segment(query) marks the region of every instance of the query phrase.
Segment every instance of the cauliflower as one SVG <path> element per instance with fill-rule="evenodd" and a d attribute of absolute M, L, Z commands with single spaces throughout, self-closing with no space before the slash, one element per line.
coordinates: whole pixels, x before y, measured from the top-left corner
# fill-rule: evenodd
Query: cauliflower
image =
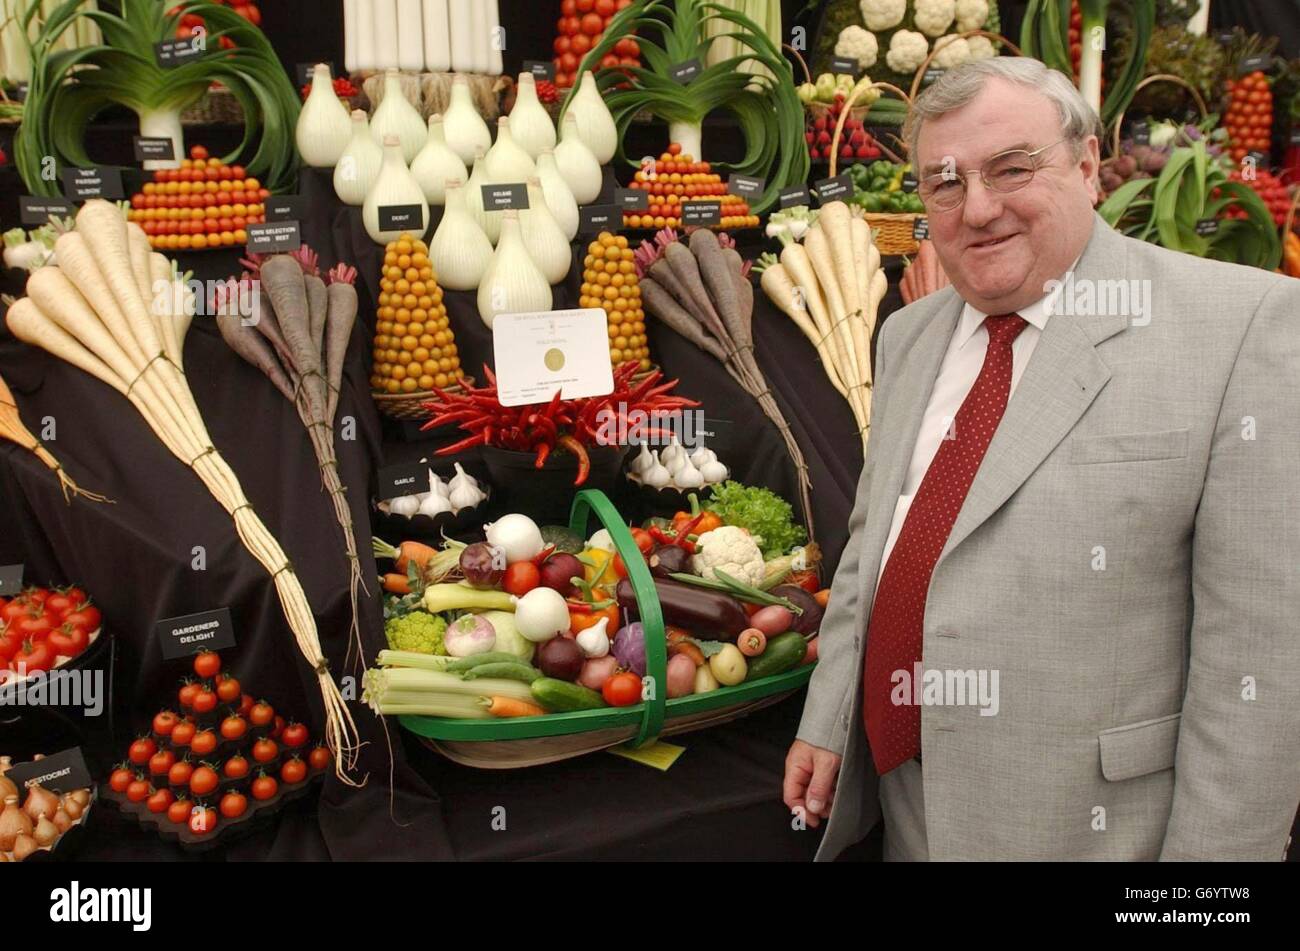
<path fill-rule="evenodd" d="M 887 65 L 891 70 L 901 73 L 914 73 L 926 59 L 929 49 L 928 40 L 920 33 L 907 30 L 900 30 L 893 35 L 886 58 Z"/>
<path fill-rule="evenodd" d="M 971 54 L 968 41 L 956 35 L 949 35 L 938 38 L 934 44 L 935 54 L 933 66 L 940 69 L 952 69 L 970 62 Z"/>
<path fill-rule="evenodd" d="M 967 32 L 980 29 L 984 26 L 988 19 L 990 11 L 988 0 L 957 0 L 956 9 L 957 28 L 959 32 Z"/>
<path fill-rule="evenodd" d="M 878 42 L 874 35 L 856 24 L 845 28 L 840 34 L 834 51 L 836 56 L 856 59 L 860 68 L 865 69 L 875 65 L 878 55 Z"/>
<path fill-rule="evenodd" d="M 385 633 L 389 648 L 394 650 L 441 655 L 446 654 L 443 639 L 447 626 L 446 620 L 440 616 L 421 611 L 413 611 L 400 616 L 391 618 L 385 623 Z"/>
<path fill-rule="evenodd" d="M 721 570 L 731 577 L 751 585 L 757 585 L 763 581 L 765 570 L 763 555 L 753 537 L 741 527 L 725 525 L 701 535 L 696 544 L 697 551 L 692 560 L 693 570 L 706 579 L 717 580 L 715 570 Z"/>
<path fill-rule="evenodd" d="M 969 49 L 969 62 L 975 62 L 998 55 L 992 43 L 987 37 L 976 36 L 968 38 L 966 42 Z"/>
<path fill-rule="evenodd" d="M 952 23 L 956 12 L 956 0 L 916 0 L 914 18 L 916 28 L 930 37 L 937 37 L 943 35 Z"/>
<path fill-rule="evenodd" d="M 874 31 L 888 30 L 900 25 L 906 13 L 906 0 L 860 0 L 860 9 L 867 28 Z"/>

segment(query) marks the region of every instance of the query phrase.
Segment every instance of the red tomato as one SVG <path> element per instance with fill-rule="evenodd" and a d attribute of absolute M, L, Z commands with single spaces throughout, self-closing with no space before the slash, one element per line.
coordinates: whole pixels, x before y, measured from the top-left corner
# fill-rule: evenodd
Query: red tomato
<path fill-rule="evenodd" d="M 35 586 L 29 586 L 23 593 L 29 601 L 35 604 L 43 604 L 47 600 L 51 593 L 48 589 Z"/>
<path fill-rule="evenodd" d="M 259 801 L 265 801 L 275 796 L 278 790 L 278 782 L 273 778 L 263 774 L 253 781 L 251 788 L 253 798 Z"/>
<path fill-rule="evenodd" d="M 87 602 L 77 610 L 66 615 L 65 622 L 84 628 L 88 634 L 98 630 L 102 622 L 102 615 L 98 608 Z"/>
<path fill-rule="evenodd" d="M 632 672 L 621 672 L 608 679 L 602 689 L 602 694 L 606 702 L 613 706 L 628 706 L 633 705 L 641 701 L 642 684 L 640 679 Z"/>
<path fill-rule="evenodd" d="M 118 767 L 111 772 L 109 783 L 111 788 L 114 792 L 121 793 L 125 793 L 128 787 L 134 778 L 134 774 L 124 765 Z"/>
<path fill-rule="evenodd" d="M 201 145 L 196 145 L 191 147 L 190 152 L 190 158 L 194 160 L 199 160 L 206 161 L 209 157 L 209 152 L 207 148 Z"/>
<path fill-rule="evenodd" d="M 320 770 L 328 768 L 332 759 L 331 755 L 327 747 L 319 745 L 311 750 L 308 758 L 308 762 L 312 770 Z"/>
<path fill-rule="evenodd" d="M 22 648 L 22 637 L 16 627 L 0 621 L 0 662 L 7 661 Z"/>
<path fill-rule="evenodd" d="M 196 714 L 206 714 L 212 712 L 216 707 L 218 703 L 218 699 L 216 693 L 204 685 L 193 695 L 192 706 Z"/>
<path fill-rule="evenodd" d="M 141 737 L 134 741 L 129 748 L 128 758 L 131 763 L 137 765 L 143 765 L 149 762 L 150 758 L 157 752 L 157 745 L 151 738 Z"/>
<path fill-rule="evenodd" d="M 202 678 L 207 679 L 213 678 L 221 671 L 221 661 L 217 654 L 211 651 L 203 651 L 196 656 L 194 662 L 194 668 L 197 675 Z"/>
<path fill-rule="evenodd" d="M 168 819 L 172 824 L 182 825 L 189 821 L 194 805 L 192 801 L 186 798 L 178 798 L 168 807 L 167 814 Z"/>
<path fill-rule="evenodd" d="M 56 614 L 60 617 L 75 609 L 76 605 L 72 601 L 64 592 L 56 592 L 46 599 L 45 604 L 46 610 Z"/>
<path fill-rule="evenodd" d="M 6 603 L 0 610 L 0 621 L 11 623 L 16 621 L 26 614 L 32 603 L 25 600 L 21 596 Z"/>
<path fill-rule="evenodd" d="M 145 802 L 154 792 L 153 787 L 142 777 L 137 776 L 127 787 L 126 794 L 128 801 L 135 803 Z"/>
<path fill-rule="evenodd" d="M 208 834 L 215 830 L 219 821 L 217 811 L 207 806 L 197 806 L 192 811 L 189 822 L 190 830 L 196 835 L 203 835 Z"/>
<path fill-rule="evenodd" d="M 240 739 L 247 733 L 248 725 L 246 720 L 236 715 L 228 717 L 221 723 L 220 729 L 221 735 L 225 740 L 232 741 Z"/>
<path fill-rule="evenodd" d="M 303 724 L 291 722 L 284 729 L 280 738 L 282 743 L 288 748 L 298 748 L 303 746 L 308 742 L 309 736 L 307 727 Z"/>
<path fill-rule="evenodd" d="M 281 736 L 284 730 L 286 722 L 284 718 L 277 714 L 274 720 L 274 725 L 270 735 L 273 739 L 279 739 Z"/>
<path fill-rule="evenodd" d="M 538 586 L 540 582 L 540 572 L 536 565 L 529 562 L 517 562 L 508 566 L 503 580 L 503 589 L 508 593 L 521 597 Z"/>
<path fill-rule="evenodd" d="M 558 36 L 553 43 L 553 50 L 556 56 L 570 51 L 571 47 L 571 39 L 566 36 Z"/>
<path fill-rule="evenodd" d="M 170 735 L 170 740 L 173 746 L 181 747 L 185 747 L 189 746 L 198 729 L 192 720 L 181 720 L 175 726 Z"/>
<path fill-rule="evenodd" d="M 248 803 L 247 797 L 241 793 L 232 791 L 225 794 L 220 801 L 219 808 L 222 816 L 229 819 L 234 819 L 240 817 L 247 811 Z"/>
<path fill-rule="evenodd" d="M 572 37 L 570 44 L 570 50 L 575 56 L 580 58 L 590 51 L 593 44 L 592 38 L 584 33 L 580 33 Z"/>
<path fill-rule="evenodd" d="M 239 705 L 237 713 L 247 720 L 254 704 L 251 695 L 245 694 L 241 694 Z"/>
<path fill-rule="evenodd" d="M 46 637 L 54 627 L 54 618 L 46 614 L 42 606 L 36 606 L 17 620 L 16 625 L 18 631 L 25 639 L 30 638 L 36 639 Z"/>
<path fill-rule="evenodd" d="M 266 726 L 271 724 L 274 719 L 274 708 L 268 703 L 263 700 L 254 704 L 249 711 L 248 718 L 254 726 Z"/>
<path fill-rule="evenodd" d="M 152 722 L 152 729 L 154 734 L 161 736 L 170 736 L 176 725 L 180 722 L 178 715 L 170 711 L 162 711 L 155 716 Z"/>
<path fill-rule="evenodd" d="M 190 747 L 195 754 L 199 756 L 205 756 L 216 750 L 218 743 L 216 733 L 211 730 L 203 730 L 196 733 L 190 742 Z"/>
<path fill-rule="evenodd" d="M 88 633 L 84 630 L 69 623 L 65 623 L 59 628 L 50 632 L 48 642 L 56 655 L 71 658 L 76 657 L 85 650 L 89 642 Z"/>
<path fill-rule="evenodd" d="M 225 703 L 233 703 L 241 698 L 241 687 L 238 681 L 233 676 L 227 675 L 223 675 L 218 682 L 216 692 L 219 700 Z"/>
<path fill-rule="evenodd" d="M 594 13 L 590 13 L 583 16 L 581 20 L 581 31 L 589 36 L 593 37 L 602 33 L 604 29 L 604 19 Z"/>
<path fill-rule="evenodd" d="M 176 758 L 174 753 L 168 750 L 160 750 L 151 756 L 148 762 L 150 774 L 153 776 L 169 775 L 169 771 L 176 762 Z"/>
<path fill-rule="evenodd" d="M 280 775 L 281 780 L 288 785 L 293 785 L 301 782 L 307 777 L 307 766 L 300 758 L 294 757 L 283 764 Z"/>
<path fill-rule="evenodd" d="M 147 800 L 147 807 L 150 812 L 157 814 L 166 813 L 175 800 L 174 796 L 170 789 L 164 788 L 152 793 Z"/>
<path fill-rule="evenodd" d="M 576 0 L 562 0 L 560 9 L 562 17 L 572 17 L 576 12 Z"/>
<path fill-rule="evenodd" d="M 168 772 L 168 784 L 176 786 L 188 786 L 194 771 L 194 765 L 187 759 L 183 759 L 175 762 Z"/>
<path fill-rule="evenodd" d="M 278 754 L 279 750 L 278 746 L 274 740 L 267 738 L 263 738 L 254 743 L 252 753 L 254 760 L 259 763 L 268 763 L 275 759 Z"/>
<path fill-rule="evenodd" d="M 617 8 L 614 0 L 596 0 L 594 7 L 594 12 L 607 20 L 615 14 Z"/>
<path fill-rule="evenodd" d="M 802 588 L 810 593 L 814 594 L 821 589 L 821 585 L 815 572 L 810 569 L 799 571 L 792 574 L 785 583 L 795 585 Z"/>
<path fill-rule="evenodd" d="M 242 755 L 236 755 L 227 760 L 223 767 L 223 774 L 230 779 L 243 779 L 250 773 L 250 765 L 248 760 Z"/>
<path fill-rule="evenodd" d="M 219 778 L 215 770 L 208 766 L 202 765 L 195 769 L 191 776 L 189 784 L 191 790 L 195 795 L 200 797 L 208 795 L 214 791 L 219 785 Z"/>

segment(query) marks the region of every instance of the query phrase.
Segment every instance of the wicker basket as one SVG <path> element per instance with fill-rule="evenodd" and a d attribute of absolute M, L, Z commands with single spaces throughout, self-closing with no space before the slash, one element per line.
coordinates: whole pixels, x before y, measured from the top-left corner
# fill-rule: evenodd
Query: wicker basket
<path fill-rule="evenodd" d="M 973 30 L 956 34 L 957 39 L 968 39 L 972 37 L 982 36 L 995 43 L 999 43 L 1013 52 L 1017 56 L 1023 56 L 1022 51 L 1010 40 L 997 33 L 981 30 Z M 932 48 L 929 54 L 915 74 L 909 96 L 910 100 L 914 100 L 918 94 L 925 75 L 939 50 Z"/>
<path fill-rule="evenodd" d="M 1209 115 L 1209 109 L 1204 99 L 1196 88 L 1179 76 L 1171 74 L 1155 74 L 1144 79 L 1134 87 L 1134 96 L 1143 89 L 1158 82 L 1168 82 L 1182 87 L 1190 94 L 1198 109 L 1203 120 Z M 1110 139 L 1111 153 L 1108 162 L 1121 156 L 1122 128 L 1128 108 L 1120 111 L 1115 118 Z"/>
<path fill-rule="evenodd" d="M 423 421 L 429 419 L 429 412 L 423 408 L 423 403 L 436 399 L 437 394 L 432 391 L 417 391 L 412 393 L 392 394 L 372 393 L 373 398 L 380 412 L 391 419 L 410 421 Z M 451 393 L 464 392 L 463 386 L 459 383 L 445 388 L 444 392 Z M 471 377 L 462 377 L 460 382 L 473 387 L 474 379 Z"/>
<path fill-rule="evenodd" d="M 669 700 L 664 689 L 656 690 L 650 699 L 636 705 L 514 718 L 467 720 L 417 716 L 399 716 L 400 725 L 421 737 L 426 744 L 459 764 L 488 769 L 522 768 L 579 756 L 630 741 L 638 747 L 654 741 L 658 736 L 683 733 L 737 718 L 782 699 L 806 684 L 816 664 L 807 664 L 785 672 L 734 686 Z M 667 648 L 662 612 L 650 574 L 621 516 L 603 493 L 582 489 L 574 498 L 569 529 L 586 537 L 590 513 L 594 513 L 609 532 L 628 569 L 645 633 L 647 672 L 656 685 L 666 685 Z"/>

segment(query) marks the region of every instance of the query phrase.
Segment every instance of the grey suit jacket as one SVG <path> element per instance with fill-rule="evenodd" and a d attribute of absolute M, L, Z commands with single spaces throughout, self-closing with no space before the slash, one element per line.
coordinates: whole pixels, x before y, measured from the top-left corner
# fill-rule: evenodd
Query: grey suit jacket
<path fill-rule="evenodd" d="M 925 668 L 999 672 L 999 711 L 984 717 L 974 705 L 922 706 L 924 796 L 930 853 L 934 859 L 1279 860 L 1300 793 L 1300 281 L 1168 251 L 1122 236 L 1098 219 L 1068 291 L 1081 311 L 1090 286 L 1115 311 L 1117 281 L 1147 282 L 1151 306 L 1142 313 L 1053 314 L 1012 397 L 931 579 L 924 625 Z M 829 859 L 866 834 L 880 815 L 876 777 L 862 724 L 861 691 L 865 638 L 883 548 L 923 413 L 963 303 L 950 287 L 894 314 L 881 329 L 871 438 L 850 524 L 850 538 L 836 576 L 798 737 L 844 756 L 832 810 L 818 858 Z"/>

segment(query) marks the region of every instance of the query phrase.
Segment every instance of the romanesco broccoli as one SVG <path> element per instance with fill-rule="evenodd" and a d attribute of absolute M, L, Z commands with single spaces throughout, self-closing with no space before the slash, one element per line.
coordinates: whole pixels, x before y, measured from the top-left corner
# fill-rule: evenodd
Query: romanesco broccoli
<path fill-rule="evenodd" d="M 440 616 L 421 611 L 414 611 L 389 619 L 385 625 L 385 633 L 389 648 L 395 650 L 442 655 L 446 653 L 443 640 L 447 625 L 446 620 Z"/>

